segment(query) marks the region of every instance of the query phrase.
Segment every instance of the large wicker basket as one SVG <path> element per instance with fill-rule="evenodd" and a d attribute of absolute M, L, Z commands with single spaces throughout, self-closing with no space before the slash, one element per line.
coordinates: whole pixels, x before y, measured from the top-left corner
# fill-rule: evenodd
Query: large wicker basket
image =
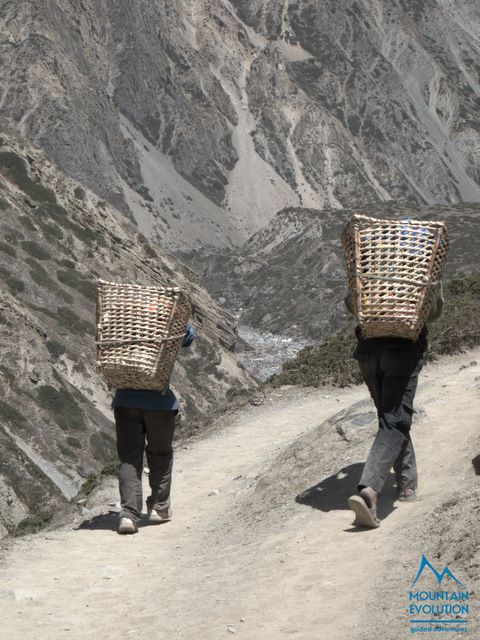
<path fill-rule="evenodd" d="M 429 314 L 436 295 L 438 283 L 442 276 L 448 249 L 448 239 L 445 225 L 441 222 L 406 219 L 400 220 L 382 220 L 354 214 L 344 226 L 342 240 L 346 261 L 350 299 L 364 338 L 388 336 L 416 340 Z"/>
<path fill-rule="evenodd" d="M 103 374 L 112 388 L 153 389 L 163 390 L 168 384 L 172 371 L 191 313 L 191 306 L 183 293 L 179 289 L 116 283 L 99 280 L 97 291 L 97 329 L 96 333 L 97 353 L 97 371 Z"/>

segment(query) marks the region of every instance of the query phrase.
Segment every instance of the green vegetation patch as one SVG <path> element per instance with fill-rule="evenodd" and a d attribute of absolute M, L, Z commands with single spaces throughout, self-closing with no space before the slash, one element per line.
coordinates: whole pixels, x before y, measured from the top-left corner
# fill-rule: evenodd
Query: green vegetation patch
<path fill-rule="evenodd" d="M 0 151 L 0 172 L 31 198 L 39 202 L 56 202 L 56 197 L 54 191 L 43 186 L 42 184 L 31 179 L 28 173 L 25 160 L 13 151 Z"/>
<path fill-rule="evenodd" d="M 58 261 L 58 264 L 68 269 L 74 269 L 76 268 L 76 264 L 72 260 L 66 259 L 62 259 Z"/>
<path fill-rule="evenodd" d="M 25 286 L 24 282 L 20 279 L 10 275 L 5 280 L 6 283 L 10 292 L 15 296 L 20 293 L 21 293 L 25 290 Z"/>
<path fill-rule="evenodd" d="M 77 290 L 88 299 L 94 301 L 96 298 L 96 284 L 90 280 L 85 279 L 76 271 L 72 269 L 67 270 L 57 270 L 57 278 L 61 283 Z"/>
<path fill-rule="evenodd" d="M 58 307 L 58 314 L 55 316 L 58 320 L 59 324 L 70 330 L 73 333 L 79 335 L 88 334 L 95 335 L 95 328 L 93 324 L 87 321 L 82 320 L 77 314 L 67 307 Z"/>
<path fill-rule="evenodd" d="M 144 200 L 151 202 L 153 202 L 154 201 L 150 194 L 149 189 L 144 185 L 142 185 L 135 190 L 142 196 Z"/>
<path fill-rule="evenodd" d="M 101 479 L 108 476 L 113 476 L 117 478 L 120 466 L 120 463 L 116 455 L 110 458 L 103 468 L 100 474 L 92 474 L 88 476 L 86 480 L 81 486 L 80 493 L 86 496 L 92 492 L 96 487 L 100 485 Z"/>
<path fill-rule="evenodd" d="M 39 285 L 49 289 L 53 291 L 57 288 L 57 284 L 48 274 L 48 273 L 44 267 L 33 259 L 30 258 L 25 261 L 27 263 L 32 267 L 29 272 L 31 277 L 33 281 Z"/>
<path fill-rule="evenodd" d="M 43 314 L 55 320 L 57 319 L 57 312 L 54 310 L 44 307 L 30 303 L 30 307 L 34 310 Z"/>
<path fill-rule="evenodd" d="M 451 354 L 475 347 L 480 344 L 480 273 L 467 277 L 449 281 L 445 287 L 445 305 L 444 312 L 440 319 L 429 326 L 429 340 L 430 346 L 429 357 L 434 358 L 440 355 Z"/>
<path fill-rule="evenodd" d="M 25 288 L 24 282 L 20 279 L 12 275 L 10 271 L 4 267 L 0 266 L 0 275 L 3 279 L 7 286 L 9 290 L 14 296 L 18 294 L 23 292 Z"/>
<path fill-rule="evenodd" d="M 54 222 L 45 220 L 41 218 L 37 219 L 37 221 L 42 231 L 44 238 L 50 243 L 55 241 L 59 241 L 64 239 L 64 234 L 62 230 L 59 225 Z"/>
<path fill-rule="evenodd" d="M 82 444 L 81 443 L 77 438 L 70 436 L 69 435 L 66 439 L 67 444 L 71 447 L 78 449 L 80 449 L 82 448 Z"/>
<path fill-rule="evenodd" d="M 115 441 L 109 434 L 99 431 L 93 433 L 90 437 L 91 450 L 93 457 L 97 460 L 103 461 L 111 457 L 115 449 Z"/>
<path fill-rule="evenodd" d="M 41 245 L 34 241 L 27 240 L 20 243 L 25 252 L 37 259 L 42 260 L 47 260 L 51 257 L 49 252 Z"/>
<path fill-rule="evenodd" d="M 25 416 L 17 409 L 13 406 L 4 400 L 0 399 L 0 415 L 2 419 L 6 421 L 12 425 L 22 427 L 27 427 L 27 422 Z"/>
<path fill-rule="evenodd" d="M 120 462 L 115 454 L 103 468 L 101 472 L 102 477 L 112 476 L 116 477 L 118 474 L 120 466 Z"/>
<path fill-rule="evenodd" d="M 0 241 L 0 251 L 1 251 L 13 257 L 17 257 L 17 252 L 15 248 L 10 244 L 12 243 L 6 243 L 2 241 Z"/>
<path fill-rule="evenodd" d="M 295 358 L 284 363 L 282 367 L 282 372 L 271 377 L 269 381 L 273 386 L 289 385 L 312 386 L 316 387 L 331 384 L 338 386 L 345 386 L 361 382 L 361 378 L 356 361 L 351 357 L 356 343 L 353 329 L 345 327 L 318 346 L 307 347 L 299 352 Z"/>
<path fill-rule="evenodd" d="M 26 216 L 19 216 L 18 219 L 21 224 L 25 227 L 25 229 L 31 232 L 36 230 L 35 226 L 33 224 L 30 219 Z"/>
<path fill-rule="evenodd" d="M 89 244 L 95 242 L 101 246 L 105 246 L 106 242 L 102 236 L 89 228 L 83 226 L 72 220 L 67 210 L 62 206 L 54 202 L 50 202 L 42 205 L 38 212 L 42 216 L 53 219 L 61 228 L 70 230 L 76 237 L 84 243 Z"/>
<path fill-rule="evenodd" d="M 246 398 L 253 397 L 256 392 L 255 388 L 251 388 L 245 387 L 246 388 L 236 387 L 230 387 L 226 393 L 226 398 L 230 401 L 237 398 Z"/>
<path fill-rule="evenodd" d="M 58 442 L 57 445 L 60 451 L 63 455 L 68 457 L 73 458 L 75 457 L 75 453 L 69 448 L 64 445 L 60 442 Z"/>
<path fill-rule="evenodd" d="M 3 238 L 8 244 L 13 245 L 17 245 L 19 240 L 24 240 L 24 235 L 19 231 L 11 227 L 5 227 L 2 231 Z"/>
<path fill-rule="evenodd" d="M 20 537 L 29 534 L 37 533 L 48 526 L 52 519 L 53 515 L 51 514 L 44 515 L 37 515 L 29 516 L 22 520 L 16 527 L 13 532 L 13 537 Z"/>
<path fill-rule="evenodd" d="M 13 382 L 15 381 L 15 374 L 7 365 L 1 364 L 0 365 L 0 371 L 8 381 L 12 383 Z"/>
<path fill-rule="evenodd" d="M 72 296 L 61 288 L 59 287 L 57 282 L 51 278 L 45 268 L 38 262 L 32 258 L 28 258 L 24 261 L 32 267 L 32 268 L 29 272 L 32 279 L 38 285 L 47 289 L 52 293 L 66 302 L 71 304 L 74 300 Z"/>
<path fill-rule="evenodd" d="M 158 141 L 160 129 L 161 122 L 159 117 L 146 117 L 142 123 L 143 127 L 143 131 L 149 134 L 144 136 L 155 143 Z"/>
<path fill-rule="evenodd" d="M 65 353 L 66 349 L 64 345 L 59 342 L 55 340 L 47 340 L 46 342 L 46 346 L 48 351 L 54 358 L 58 358 Z"/>
<path fill-rule="evenodd" d="M 79 200 L 83 201 L 86 197 L 86 193 L 85 192 L 81 187 L 77 186 L 74 190 L 74 197 Z"/>
<path fill-rule="evenodd" d="M 89 495 L 100 483 L 100 477 L 94 474 L 90 474 L 82 485 L 79 493 L 83 495 Z"/>
<path fill-rule="evenodd" d="M 267 383 L 276 386 L 286 385 L 319 386 L 330 384 L 338 386 L 345 386 L 358 383 L 362 381 L 358 366 L 352 355 L 356 343 L 353 326 L 343 328 L 320 345 L 308 347 L 299 352 L 295 358 L 284 363 L 281 372 L 271 377 Z M 445 286 L 445 308 L 441 318 L 429 326 L 429 349 L 426 359 L 431 360 L 441 355 L 452 354 L 480 345 L 480 273 L 471 276 L 447 282 Z"/>
<path fill-rule="evenodd" d="M 151 258 L 157 259 L 158 257 L 156 253 L 145 236 L 139 232 L 138 236 L 138 240 L 143 247 L 147 256 Z"/>
<path fill-rule="evenodd" d="M 87 427 L 84 413 L 76 401 L 74 397 L 65 386 L 61 390 L 57 389 L 51 385 L 43 385 L 38 389 L 37 402 L 53 419 L 60 428 L 65 431 L 74 430 L 86 431 Z"/>

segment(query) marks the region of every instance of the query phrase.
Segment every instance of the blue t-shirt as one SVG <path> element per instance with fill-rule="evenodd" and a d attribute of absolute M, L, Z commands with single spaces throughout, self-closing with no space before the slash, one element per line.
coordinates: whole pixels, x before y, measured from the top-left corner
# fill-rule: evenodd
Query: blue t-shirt
<path fill-rule="evenodd" d="M 161 410 L 178 412 L 179 406 L 177 398 L 171 389 L 168 387 L 163 392 L 158 390 L 130 389 L 117 389 L 112 404 L 112 408 L 131 408 L 151 410 Z M 189 323 L 181 347 L 189 347 L 197 336 L 193 326 Z"/>

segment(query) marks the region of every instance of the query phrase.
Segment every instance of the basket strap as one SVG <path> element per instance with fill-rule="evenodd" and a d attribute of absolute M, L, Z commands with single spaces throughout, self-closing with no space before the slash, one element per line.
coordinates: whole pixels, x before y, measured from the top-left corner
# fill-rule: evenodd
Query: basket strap
<path fill-rule="evenodd" d="M 158 343 L 160 344 L 166 341 L 179 340 L 177 339 L 183 338 L 185 334 L 181 334 L 181 335 L 165 337 L 164 338 L 146 339 L 120 340 L 112 340 L 96 341 L 96 344 L 102 346 L 124 345 L 127 344 L 140 344 L 151 343 L 153 344 Z"/>
<path fill-rule="evenodd" d="M 354 275 L 355 277 L 359 277 L 363 279 L 374 280 L 381 280 L 389 282 L 398 283 L 409 284 L 419 286 L 434 286 L 438 285 L 439 281 L 429 282 L 421 282 L 404 278 L 397 278 L 378 274 L 378 275 L 370 273 L 368 274 L 363 274 L 359 272 L 355 272 Z"/>

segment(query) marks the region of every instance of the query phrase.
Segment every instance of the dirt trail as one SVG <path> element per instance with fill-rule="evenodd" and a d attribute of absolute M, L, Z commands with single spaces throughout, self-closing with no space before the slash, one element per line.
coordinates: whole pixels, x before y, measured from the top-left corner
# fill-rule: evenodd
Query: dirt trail
<path fill-rule="evenodd" d="M 479 383 L 480 365 L 460 366 L 480 359 L 480 350 L 430 365 L 423 374 L 417 398 L 427 413 L 413 433 L 422 480 L 421 499 L 393 510 L 378 530 L 362 532 L 351 528 L 352 516 L 343 506 L 325 512 L 298 504 L 288 505 L 283 522 L 271 525 L 253 520 L 241 504 L 255 499 L 256 478 L 295 440 L 347 406 L 367 397 L 363 387 L 345 390 L 285 391 L 270 395 L 263 407 L 251 407 L 233 417 L 221 430 L 177 452 L 173 501 L 175 517 L 170 524 L 142 527 L 138 535 L 121 537 L 112 531 L 113 515 L 95 519 L 90 528 L 69 528 L 16 540 L 6 554 L 0 587 L 1 637 L 10 639 L 51 640 L 70 638 L 77 640 L 141 638 L 211 640 L 236 636 L 250 640 L 279 640 L 283 638 L 349 640 L 364 634 L 365 613 L 371 607 L 378 618 L 383 608 L 398 606 L 393 602 L 375 603 L 378 586 L 395 567 L 395 549 L 410 546 L 413 559 L 421 558 L 422 540 L 403 540 L 401 527 L 415 519 L 422 519 L 440 503 L 471 480 L 471 463 L 480 430 Z M 410 637 L 407 621 L 396 639 Z M 406 588 L 414 577 L 412 565 L 406 572 Z"/>

